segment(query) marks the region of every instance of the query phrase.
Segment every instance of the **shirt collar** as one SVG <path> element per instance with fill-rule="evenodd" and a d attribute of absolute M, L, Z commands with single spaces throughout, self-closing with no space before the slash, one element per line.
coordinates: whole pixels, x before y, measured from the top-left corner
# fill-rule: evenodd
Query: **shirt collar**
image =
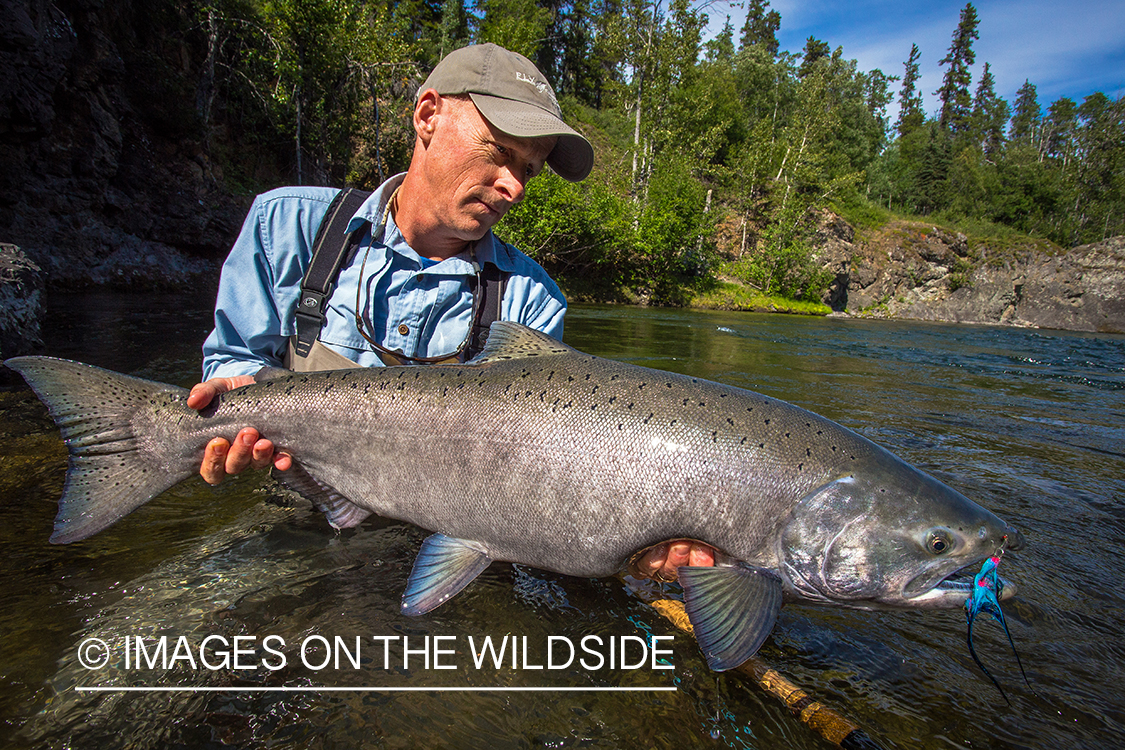
<path fill-rule="evenodd" d="M 361 205 L 349 222 L 348 233 L 355 231 L 364 221 L 372 225 L 373 239 L 394 191 L 401 185 L 406 175 L 404 171 L 393 176 L 380 185 Z M 515 272 L 515 261 L 509 247 L 497 239 L 491 230 L 473 245 L 477 262 L 482 265 L 487 262 L 492 262 L 503 271 Z M 423 271 L 428 273 L 455 274 L 472 274 L 476 272 L 472 265 L 470 252 L 467 250 Z M 387 226 L 382 242 L 392 251 L 416 261 L 420 258 L 417 253 L 405 240 L 388 214 Z"/>

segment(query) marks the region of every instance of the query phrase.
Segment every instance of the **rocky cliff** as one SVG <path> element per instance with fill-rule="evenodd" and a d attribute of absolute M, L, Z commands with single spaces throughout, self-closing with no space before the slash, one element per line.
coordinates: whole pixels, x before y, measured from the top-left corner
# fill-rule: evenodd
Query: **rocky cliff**
<path fill-rule="evenodd" d="M 94 284 L 139 288 L 190 283 L 194 277 L 211 275 L 240 222 L 246 201 L 234 200 L 223 188 L 204 149 L 192 90 L 183 84 L 193 76 L 193 47 L 166 30 L 174 25 L 165 16 L 172 11 L 163 4 L 86 0 L 0 0 L 0 242 L 16 243 L 43 272 L 51 287 L 72 287 Z"/>
<path fill-rule="evenodd" d="M 834 310 L 848 314 L 909 319 L 1012 325 L 1125 334 L 1125 237 L 1115 237 L 1099 243 L 1064 250 L 1047 243 L 1031 243 L 1014 247 L 986 241 L 970 241 L 966 236 L 920 222 L 895 221 L 877 230 L 863 232 L 860 236 L 837 216 L 823 218 L 816 242 L 821 261 L 835 276 L 827 301 Z"/>

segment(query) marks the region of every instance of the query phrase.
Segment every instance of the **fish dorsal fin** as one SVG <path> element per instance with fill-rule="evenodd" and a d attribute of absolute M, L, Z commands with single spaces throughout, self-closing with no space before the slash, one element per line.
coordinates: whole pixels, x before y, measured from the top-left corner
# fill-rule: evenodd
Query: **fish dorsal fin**
<path fill-rule="evenodd" d="M 458 593 L 481 573 L 493 560 L 478 543 L 459 539 L 436 533 L 427 538 L 423 543 L 408 579 L 407 586 L 402 598 L 401 610 L 404 614 L 413 616 L 423 614 L 437 607 Z"/>
<path fill-rule="evenodd" d="M 685 609 L 692 624 L 695 637 L 711 668 L 719 672 L 738 667 L 757 651 L 773 629 L 782 603 L 782 586 L 775 573 L 739 562 L 731 566 L 701 567 L 681 567 L 676 570 L 684 592 Z"/>
<path fill-rule="evenodd" d="M 272 475 L 282 484 L 311 502 L 323 514 L 334 529 L 344 529 L 356 526 L 372 513 L 358 506 L 343 496 L 333 487 L 319 480 L 294 460 L 290 469 L 286 471 L 274 469 Z"/>
<path fill-rule="evenodd" d="M 487 342 L 480 354 L 469 362 L 473 364 L 480 364 L 490 362 L 540 356 L 551 356 L 576 352 L 575 350 L 547 334 L 512 321 L 498 321 L 491 324 Z"/>

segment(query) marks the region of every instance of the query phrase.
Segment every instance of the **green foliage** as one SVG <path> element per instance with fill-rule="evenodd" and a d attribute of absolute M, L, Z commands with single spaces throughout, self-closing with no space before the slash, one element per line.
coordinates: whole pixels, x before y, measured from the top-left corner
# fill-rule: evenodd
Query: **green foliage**
<path fill-rule="evenodd" d="M 532 59 L 536 58 L 540 47 L 546 36 L 546 31 L 553 19 L 553 15 L 549 9 L 541 7 L 535 0 L 481 0 L 476 4 L 482 15 L 477 22 L 476 42 L 483 43 L 492 42 Z"/>
<path fill-rule="evenodd" d="M 992 67 L 987 64 L 974 88 L 971 72 L 980 21 L 972 4 L 964 6 L 945 59 L 940 112 L 928 120 L 922 106 L 920 49 L 912 44 L 898 92 L 901 116 L 891 129 L 885 115 L 894 79 L 878 70 L 864 71 L 840 49 L 811 37 L 799 55 L 777 49 L 780 14 L 765 0 L 747 2 L 745 19 L 728 18 L 719 36 L 704 44 L 705 4 L 684 0 L 438 0 L 189 0 L 190 42 L 200 61 L 198 80 L 150 87 L 162 101 L 146 116 L 190 135 L 202 130 L 229 183 L 302 182 L 372 186 L 407 165 L 415 141 L 410 119 L 415 90 L 442 54 L 468 43 L 494 41 L 533 58 L 555 85 L 568 120 L 594 142 L 598 162 L 590 179 L 576 186 L 548 174 L 530 182 L 526 201 L 513 209 L 497 231 L 543 263 L 575 295 L 679 305 L 715 286 L 716 272 L 794 299 L 819 300 L 828 279 L 813 258 L 813 218 L 831 206 L 860 230 L 877 227 L 896 214 L 921 215 L 990 232 L 1020 231 L 1070 246 L 1125 232 L 1125 100 L 1094 94 L 1080 104 L 1061 98 L 1042 112 L 1033 83 L 1025 82 L 1012 106 L 996 95 Z M 163 78 L 173 67 L 154 61 Z"/>
<path fill-rule="evenodd" d="M 943 78 L 943 83 L 937 94 L 941 103 L 939 121 L 942 127 L 956 134 L 962 133 L 968 128 L 971 102 L 969 91 L 971 80 L 971 67 L 975 62 L 975 53 L 972 48 L 972 42 L 980 37 L 977 28 L 979 21 L 974 6 L 969 2 L 962 11 L 959 24 L 954 34 L 948 53 L 939 63 L 948 67 Z"/>

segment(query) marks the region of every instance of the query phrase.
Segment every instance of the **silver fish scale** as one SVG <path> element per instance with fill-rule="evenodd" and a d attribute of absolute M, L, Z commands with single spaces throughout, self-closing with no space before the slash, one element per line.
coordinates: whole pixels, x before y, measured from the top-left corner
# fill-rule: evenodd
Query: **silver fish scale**
<path fill-rule="evenodd" d="M 773 542 L 795 503 L 813 489 L 889 454 L 844 428 L 792 405 L 732 387 L 566 351 L 545 356 L 502 359 L 474 365 L 348 370 L 280 378 L 228 393 L 206 426 L 190 430 L 204 436 L 252 424 L 281 447 L 292 452 L 308 471 L 366 510 L 483 544 L 494 559 L 521 562 L 571 575 L 611 575 L 635 551 L 669 538 L 698 538 L 750 563 L 777 566 Z"/>

